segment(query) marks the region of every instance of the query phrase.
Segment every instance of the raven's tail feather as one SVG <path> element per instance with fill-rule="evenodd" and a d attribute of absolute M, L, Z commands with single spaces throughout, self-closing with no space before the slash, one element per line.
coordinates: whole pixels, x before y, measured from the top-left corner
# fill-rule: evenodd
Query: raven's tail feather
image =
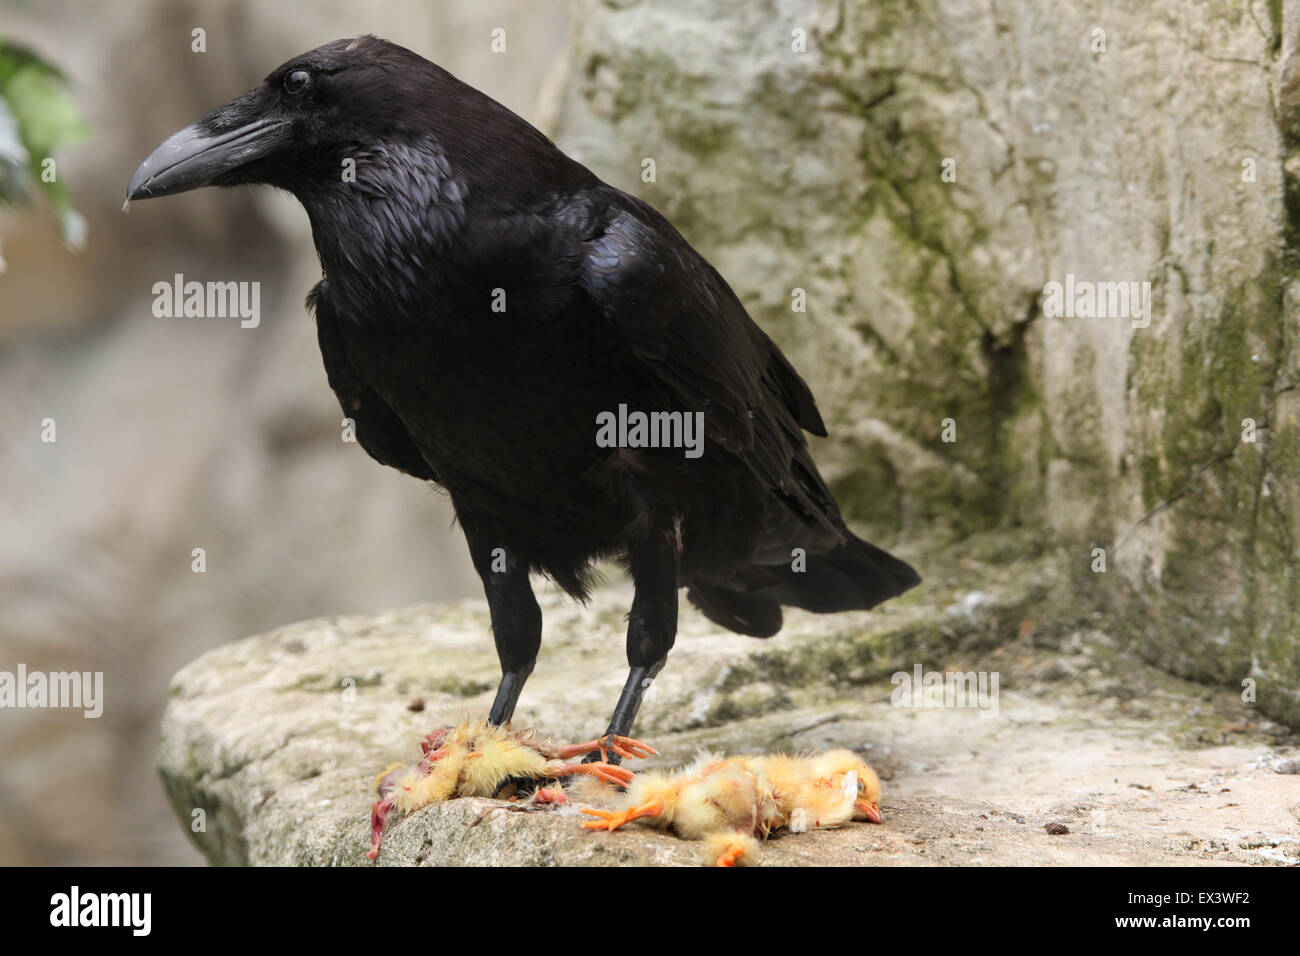
<path fill-rule="evenodd" d="M 780 579 L 780 585 L 768 595 L 781 603 L 819 613 L 869 609 L 906 591 L 920 582 L 920 577 L 911 566 L 869 543 L 850 535 L 846 543 L 825 554 L 808 553 L 803 572 L 784 565 L 772 569 Z"/>
<path fill-rule="evenodd" d="M 716 585 L 692 582 L 687 593 L 688 599 L 711 621 L 736 633 L 761 638 L 771 637 L 779 631 L 784 620 L 780 603 L 771 599 Z"/>
<path fill-rule="evenodd" d="M 917 585 L 921 579 L 910 565 L 850 534 L 845 543 L 826 553 L 808 553 L 803 564 L 757 566 L 726 586 L 691 582 L 688 598 L 712 621 L 737 633 L 765 637 L 775 634 L 782 624 L 781 606 L 792 606 L 818 613 L 869 609 Z"/>

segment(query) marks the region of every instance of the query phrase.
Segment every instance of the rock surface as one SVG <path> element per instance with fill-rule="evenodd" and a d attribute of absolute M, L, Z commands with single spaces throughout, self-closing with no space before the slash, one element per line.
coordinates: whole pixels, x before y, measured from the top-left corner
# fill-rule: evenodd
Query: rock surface
<path fill-rule="evenodd" d="M 1123 654 L 1106 634 L 1087 627 L 1062 632 L 1019 617 L 1028 596 L 1023 577 L 999 581 L 981 564 L 957 573 L 958 589 L 905 599 L 878 613 L 821 617 L 791 612 L 785 631 L 767 642 L 720 633 L 691 610 L 684 610 L 678 645 L 646 704 L 636 731 L 662 751 L 648 766 L 684 764 L 699 748 L 744 752 L 852 747 L 865 755 L 884 779 L 884 823 L 771 839 L 760 856 L 767 865 L 1300 863 L 1300 794 L 1293 773 L 1297 742 L 1230 693 L 1181 681 Z M 160 771 L 174 809 L 204 856 L 218 864 L 366 865 L 374 776 L 392 762 L 415 760 L 422 735 L 442 724 L 486 713 L 498 673 L 483 605 L 467 602 L 410 608 L 374 617 L 342 617 L 300 623 L 212 651 L 176 675 L 163 721 Z M 691 864 L 700 862 L 699 847 L 636 825 L 611 835 L 582 831 L 575 811 L 522 813 L 491 800 L 460 800 L 423 810 L 391 824 L 378 865 L 563 865 Z M 516 715 L 516 726 L 536 726 L 565 740 L 589 739 L 602 728 L 623 680 L 622 633 L 630 589 L 616 585 L 599 591 L 586 609 L 552 595 L 542 601 L 547 625 L 542 655 Z M 891 705 L 891 674 L 914 668 L 998 673 L 997 711 Z M 600 805 L 606 795 L 576 792 L 574 803 Z M 1069 834 L 1049 835 L 1052 824 L 1064 824 Z"/>
<path fill-rule="evenodd" d="M 1260 706 L 1281 720 L 1300 722 L 1300 571 L 1300 360 L 1295 272 L 1300 164 L 1300 3 L 1036 2 L 1007 5 L 951 0 L 769 0 L 757 4 L 577 1 L 570 81 L 559 113 L 558 140 L 602 175 L 657 205 L 714 263 L 802 370 L 815 370 L 816 391 L 835 444 L 818 450 L 849 513 L 878 533 L 947 530 L 952 537 L 1012 522 L 1074 548 L 1076 577 L 1089 577 L 1096 549 L 1104 549 L 1109 572 L 1097 597 L 1120 636 L 1148 660 L 1185 675 L 1225 683 L 1256 682 Z M 1150 282 L 1151 318 L 1048 318 L 1043 289 L 1070 276 L 1088 282 Z M 807 296 L 807 312 L 792 310 L 797 289 Z M 957 440 L 942 440 L 950 418 Z"/>

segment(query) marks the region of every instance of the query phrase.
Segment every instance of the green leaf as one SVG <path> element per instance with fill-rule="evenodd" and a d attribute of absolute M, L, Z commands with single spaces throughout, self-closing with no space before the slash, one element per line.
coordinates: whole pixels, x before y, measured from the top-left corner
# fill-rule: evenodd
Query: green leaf
<path fill-rule="evenodd" d="M 0 200 L 22 202 L 30 198 L 33 183 L 45 193 L 53 205 L 65 244 L 74 249 L 80 248 L 85 239 L 85 221 L 73 208 L 70 193 L 58 176 L 57 165 L 47 168 L 58 151 L 87 137 L 89 131 L 67 91 L 67 78 L 59 69 L 28 48 L 8 41 L 0 41 Z"/>

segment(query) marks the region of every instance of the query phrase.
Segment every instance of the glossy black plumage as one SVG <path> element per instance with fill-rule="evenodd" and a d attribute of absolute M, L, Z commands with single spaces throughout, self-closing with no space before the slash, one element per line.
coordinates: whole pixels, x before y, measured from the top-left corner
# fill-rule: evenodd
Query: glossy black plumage
<path fill-rule="evenodd" d="M 646 680 L 655 676 L 674 640 L 679 586 L 717 623 L 764 637 L 780 629 L 782 604 L 828 611 L 870 607 L 918 583 L 913 569 L 850 534 L 808 451 L 803 432 L 826 434 L 810 390 L 715 270 L 651 206 L 600 181 L 516 115 L 416 54 L 372 37 L 329 44 L 288 62 L 257 88 L 169 140 L 135 173 L 130 194 L 140 199 L 208 184 L 270 183 L 296 194 L 308 212 L 325 277 L 311 294 L 327 376 L 366 451 L 378 461 L 447 487 L 487 593 L 505 678 L 492 719 L 507 720 L 538 651 L 541 623 L 527 573 L 543 572 L 577 598 L 586 594 L 592 561 L 614 555 L 626 560 L 636 585 L 627 644 L 633 670 L 610 731 L 627 733 Z M 602 449 L 596 442 L 597 416 L 622 406 L 641 411 L 703 412 L 703 456 L 688 459 L 680 448 Z M 796 548 L 806 552 L 806 570 L 791 567 Z"/>

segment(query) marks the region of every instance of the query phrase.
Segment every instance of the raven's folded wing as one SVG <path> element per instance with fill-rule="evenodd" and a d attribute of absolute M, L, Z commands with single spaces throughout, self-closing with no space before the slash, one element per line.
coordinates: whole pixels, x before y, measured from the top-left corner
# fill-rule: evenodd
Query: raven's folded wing
<path fill-rule="evenodd" d="M 327 280 L 323 280 L 312 289 L 307 298 L 308 309 L 314 309 L 320 347 L 329 383 L 336 395 L 345 415 L 354 421 L 356 438 L 366 452 L 377 461 L 424 480 L 439 481 L 438 476 L 422 455 L 400 418 L 376 391 L 358 375 L 347 354 L 345 343 L 338 327 L 338 321 L 329 301 Z"/>
<path fill-rule="evenodd" d="M 810 518 L 823 525 L 838 525 L 839 512 L 808 454 L 802 430 L 825 436 L 825 427 L 809 389 L 777 347 L 753 321 L 721 276 L 654 210 L 629 196 L 610 206 L 597 229 L 581 242 L 578 283 L 600 313 L 652 372 L 681 410 L 703 412 L 706 438 L 738 455 L 770 489 L 797 502 Z"/>

